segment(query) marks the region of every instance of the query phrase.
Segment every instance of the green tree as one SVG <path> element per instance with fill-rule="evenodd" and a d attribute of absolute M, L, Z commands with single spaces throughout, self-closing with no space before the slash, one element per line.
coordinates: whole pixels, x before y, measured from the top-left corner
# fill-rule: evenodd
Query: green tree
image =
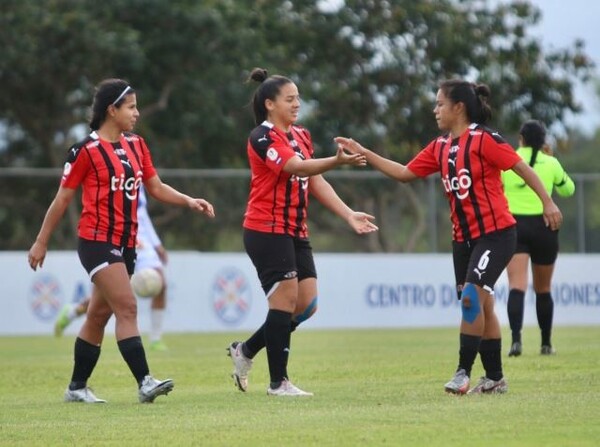
<path fill-rule="evenodd" d="M 593 68 L 580 41 L 566 49 L 545 53 L 540 42 L 525 32 L 540 20 L 540 12 L 526 1 L 498 6 L 476 0 L 420 2 L 409 0 L 347 0 L 332 12 L 319 0 L 245 0 L 108 0 L 93 3 L 74 0 L 5 0 L 0 3 L 0 83 L 0 124 L 5 131 L 6 144 L 0 155 L 2 166 L 61 166 L 67 146 L 84 131 L 93 85 L 106 76 L 128 78 L 137 90 L 143 118 L 138 131 L 148 139 L 158 168 L 246 167 L 245 140 L 253 123 L 248 105 L 254 86 L 242 82 L 255 65 L 290 77 L 298 83 L 304 102 L 303 122 L 313 133 L 318 157 L 333 152 L 332 137 L 348 133 L 386 156 L 406 161 L 438 133 L 431 112 L 437 83 L 442 79 L 458 76 L 490 84 L 497 113 L 494 125 L 505 132 L 514 132 L 525 117 L 534 116 L 549 124 L 562 122 L 565 112 L 579 110 L 572 93 L 573 78 L 585 80 Z M 348 237 L 347 247 L 335 237 L 345 224 L 322 213 L 318 206 L 313 213 L 313 234 L 324 232 L 323 245 L 335 249 L 400 251 L 427 250 L 426 216 L 422 203 L 424 185 L 399 186 L 377 181 L 360 191 L 342 181 L 336 184 L 352 206 L 375 212 L 382 230 L 378 236 L 356 240 Z M 174 246 L 221 250 L 238 234 L 247 182 L 230 187 L 221 182 L 180 180 L 181 188 L 216 202 L 232 203 L 213 226 L 200 219 L 187 219 L 184 211 L 156 207 L 155 211 Z M 5 246 L 26 248 L 30 242 L 22 236 L 34 234 L 54 191 L 26 181 L 18 189 L 37 205 L 29 209 L 13 194 L 14 183 L 2 186 L 0 202 L 0 230 L 9 235 Z M 64 224 L 57 246 L 73 244 L 75 214 L 72 210 L 71 221 Z"/>

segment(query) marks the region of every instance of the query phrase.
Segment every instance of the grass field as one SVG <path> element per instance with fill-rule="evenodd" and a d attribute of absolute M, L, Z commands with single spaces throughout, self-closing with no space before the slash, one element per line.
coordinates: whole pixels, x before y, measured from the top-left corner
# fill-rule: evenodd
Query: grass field
<path fill-rule="evenodd" d="M 265 396 L 268 374 L 264 352 L 257 356 L 250 378 L 250 389 L 246 394 L 235 390 L 229 377 L 231 363 L 224 350 L 231 340 L 242 338 L 242 334 L 166 334 L 170 351 L 148 354 L 152 373 L 159 378 L 172 377 L 176 383 L 175 391 L 151 405 L 137 404 L 137 388 L 116 347 L 113 335 L 106 338 L 100 360 L 90 382 L 97 395 L 109 401 L 106 405 L 64 404 L 61 397 L 71 374 L 73 337 L 0 337 L 1 379 L 0 384 L 0 446 L 100 445 L 213 446 L 382 446 L 600 446 L 600 327 L 555 328 L 554 339 L 557 356 L 540 357 L 537 328 L 524 329 L 524 354 L 519 358 L 508 358 L 503 348 L 504 368 L 510 387 L 508 395 L 456 397 L 444 394 L 443 385 L 454 372 L 458 346 L 457 329 L 341 331 L 299 331 L 294 334 L 289 372 L 295 384 L 316 394 L 311 398 L 276 398 Z M 474 380 L 483 373 L 478 359 L 472 375 Z"/>

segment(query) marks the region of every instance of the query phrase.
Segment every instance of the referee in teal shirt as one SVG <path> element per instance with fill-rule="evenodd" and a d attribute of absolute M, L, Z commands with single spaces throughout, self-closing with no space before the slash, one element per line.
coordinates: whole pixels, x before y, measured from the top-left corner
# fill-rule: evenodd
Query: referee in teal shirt
<path fill-rule="evenodd" d="M 517 247 L 514 255 L 507 267 L 509 286 L 509 294 L 507 308 L 512 337 L 512 343 L 508 356 L 519 356 L 522 352 L 521 332 L 524 312 L 524 298 L 528 282 L 528 265 L 531 258 L 531 268 L 536 299 L 536 314 L 541 333 L 541 355 L 550 355 L 555 353 L 551 340 L 554 304 L 551 294 L 551 282 L 555 263 L 559 249 L 558 230 L 554 231 L 547 226 L 543 217 L 543 206 L 537 195 L 512 170 L 502 171 L 502 179 L 510 210 L 517 222 Z M 544 125 L 538 120 L 529 120 L 522 125 L 519 134 L 519 147 L 516 151 L 536 172 L 550 195 L 555 190 L 561 196 L 566 197 L 574 195 L 575 185 L 556 158 L 544 152 L 546 133 Z"/>

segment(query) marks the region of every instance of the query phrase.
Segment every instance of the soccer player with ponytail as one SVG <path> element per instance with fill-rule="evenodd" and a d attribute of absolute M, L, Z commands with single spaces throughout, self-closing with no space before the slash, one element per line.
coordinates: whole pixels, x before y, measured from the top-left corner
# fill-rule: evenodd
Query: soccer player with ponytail
<path fill-rule="evenodd" d="M 528 266 L 530 259 L 536 303 L 536 313 L 541 335 L 540 355 L 550 355 L 555 353 L 551 340 L 554 307 L 551 291 L 551 283 L 556 259 L 559 251 L 558 230 L 549 228 L 545 223 L 543 213 L 543 204 L 533 190 L 511 171 L 506 171 L 501 175 L 510 210 L 517 222 L 517 242 L 516 251 L 507 267 L 509 283 L 509 294 L 507 308 L 512 340 L 509 356 L 520 356 L 522 352 L 521 330 L 523 325 L 524 301 L 528 280 Z M 545 152 L 546 128 L 539 120 L 529 120 L 522 125 L 519 134 L 519 147 L 516 152 L 538 174 L 549 196 L 555 190 L 561 196 L 566 197 L 574 195 L 575 185 L 556 158 Z"/>
<path fill-rule="evenodd" d="M 371 233 L 378 229 L 371 221 L 373 217 L 348 207 L 321 174 L 342 165 L 365 166 L 365 157 L 358 154 L 347 154 L 340 148 L 334 156 L 314 159 L 312 138 L 307 129 L 296 124 L 300 107 L 300 97 L 296 84 L 286 77 L 278 75 L 268 76 L 266 69 L 254 68 L 249 79 L 260 83 L 253 96 L 253 108 L 256 127 L 251 131 L 247 144 L 247 151 L 251 172 L 250 192 L 243 227 L 244 246 L 255 267 L 268 302 L 268 312 L 264 323 L 246 342 L 234 342 L 226 349 L 234 364 L 233 378 L 239 390 L 246 391 L 248 384 L 248 376 L 254 357 L 262 348 L 266 347 L 270 378 L 267 394 L 275 396 L 312 396 L 290 382 L 287 369 L 291 331 L 317 311 L 317 276 L 307 228 L 307 213 L 309 196 L 313 197 L 334 213 L 343 218 L 357 234 Z"/>
<path fill-rule="evenodd" d="M 28 263 L 33 270 L 43 266 L 50 238 L 80 186 L 82 190 L 82 211 L 78 226 L 78 255 L 93 284 L 92 294 L 85 321 L 75 342 L 73 371 L 71 381 L 64 394 L 64 400 L 69 402 L 102 403 L 106 400 L 97 398 L 87 384 L 99 358 L 106 325 L 111 316 L 115 315 L 115 333 L 118 347 L 137 383 L 140 403 L 153 402 L 157 396 L 166 394 L 173 389 L 174 383 L 169 379 L 161 381 L 151 377 L 137 323 L 137 302 L 130 283 L 136 261 L 137 207 L 142 182 L 149 195 L 162 202 L 186 207 L 214 218 L 213 206 L 204 199 L 195 199 L 180 192 L 162 182 L 153 165 L 150 152 L 143 138 L 131 132 L 139 118 L 135 90 L 122 79 L 106 79 L 97 86 L 92 107 L 91 134 L 68 150 L 59 189 L 48 209 L 37 237 L 29 252 Z"/>
<path fill-rule="evenodd" d="M 433 110 L 439 129 L 445 133 L 432 141 L 406 165 L 384 158 L 349 138 L 336 137 L 338 144 L 351 152 L 365 155 L 368 163 L 388 176 L 402 182 L 407 182 L 439 172 L 450 207 L 450 214 L 453 226 L 453 255 L 455 279 L 462 312 L 458 366 L 453 378 L 445 385 L 446 392 L 455 394 L 502 393 L 507 391 L 508 385 L 503 374 L 501 356 L 501 330 L 494 308 L 494 284 L 512 257 L 516 242 L 515 221 L 510 212 L 502 190 L 501 171 L 511 169 L 534 190 L 542 203 L 545 222 L 554 230 L 560 226 L 563 217 L 535 173 L 500 135 L 486 126 L 491 118 L 491 109 L 488 103 L 490 92 L 489 87 L 460 80 L 446 80 L 439 85 Z M 469 390 L 471 370 L 478 352 L 486 374 L 473 388 Z"/>

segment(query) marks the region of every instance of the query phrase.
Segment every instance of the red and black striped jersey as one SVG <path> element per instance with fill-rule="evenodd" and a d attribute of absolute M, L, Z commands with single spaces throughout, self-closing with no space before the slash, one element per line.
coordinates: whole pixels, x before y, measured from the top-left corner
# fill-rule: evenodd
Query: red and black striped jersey
<path fill-rule="evenodd" d="M 503 191 L 501 179 L 501 171 L 511 169 L 520 159 L 517 153 L 498 133 L 476 124 L 471 124 L 460 137 L 453 139 L 448 135 L 439 137 L 428 144 L 407 166 L 417 176 L 423 177 L 439 171 L 442 182 L 450 207 L 453 230 L 453 239 L 459 242 L 472 240 L 489 233 L 514 225 L 515 221 L 510 212 Z"/>
<path fill-rule="evenodd" d="M 117 144 L 100 139 L 94 131 L 89 136 L 69 149 L 61 182 L 62 187 L 75 189 L 82 185 L 82 211 L 78 227 L 78 237 L 88 240 L 108 242 L 120 247 L 134 247 L 137 233 L 137 213 L 138 191 L 142 182 L 156 175 L 149 150 L 145 142 L 139 135 L 124 133 Z"/>
<path fill-rule="evenodd" d="M 251 132 L 247 145 L 247 151 L 251 173 L 250 193 L 243 226 L 248 229 L 269 233 L 286 234 L 302 238 L 309 237 L 306 222 L 307 215 L 309 178 L 296 176 L 285 172 L 282 168 L 289 159 L 296 156 L 305 159 L 313 158 L 314 151 L 310 133 L 301 126 L 292 126 L 287 133 L 274 127 L 272 123 L 265 121 Z"/>

